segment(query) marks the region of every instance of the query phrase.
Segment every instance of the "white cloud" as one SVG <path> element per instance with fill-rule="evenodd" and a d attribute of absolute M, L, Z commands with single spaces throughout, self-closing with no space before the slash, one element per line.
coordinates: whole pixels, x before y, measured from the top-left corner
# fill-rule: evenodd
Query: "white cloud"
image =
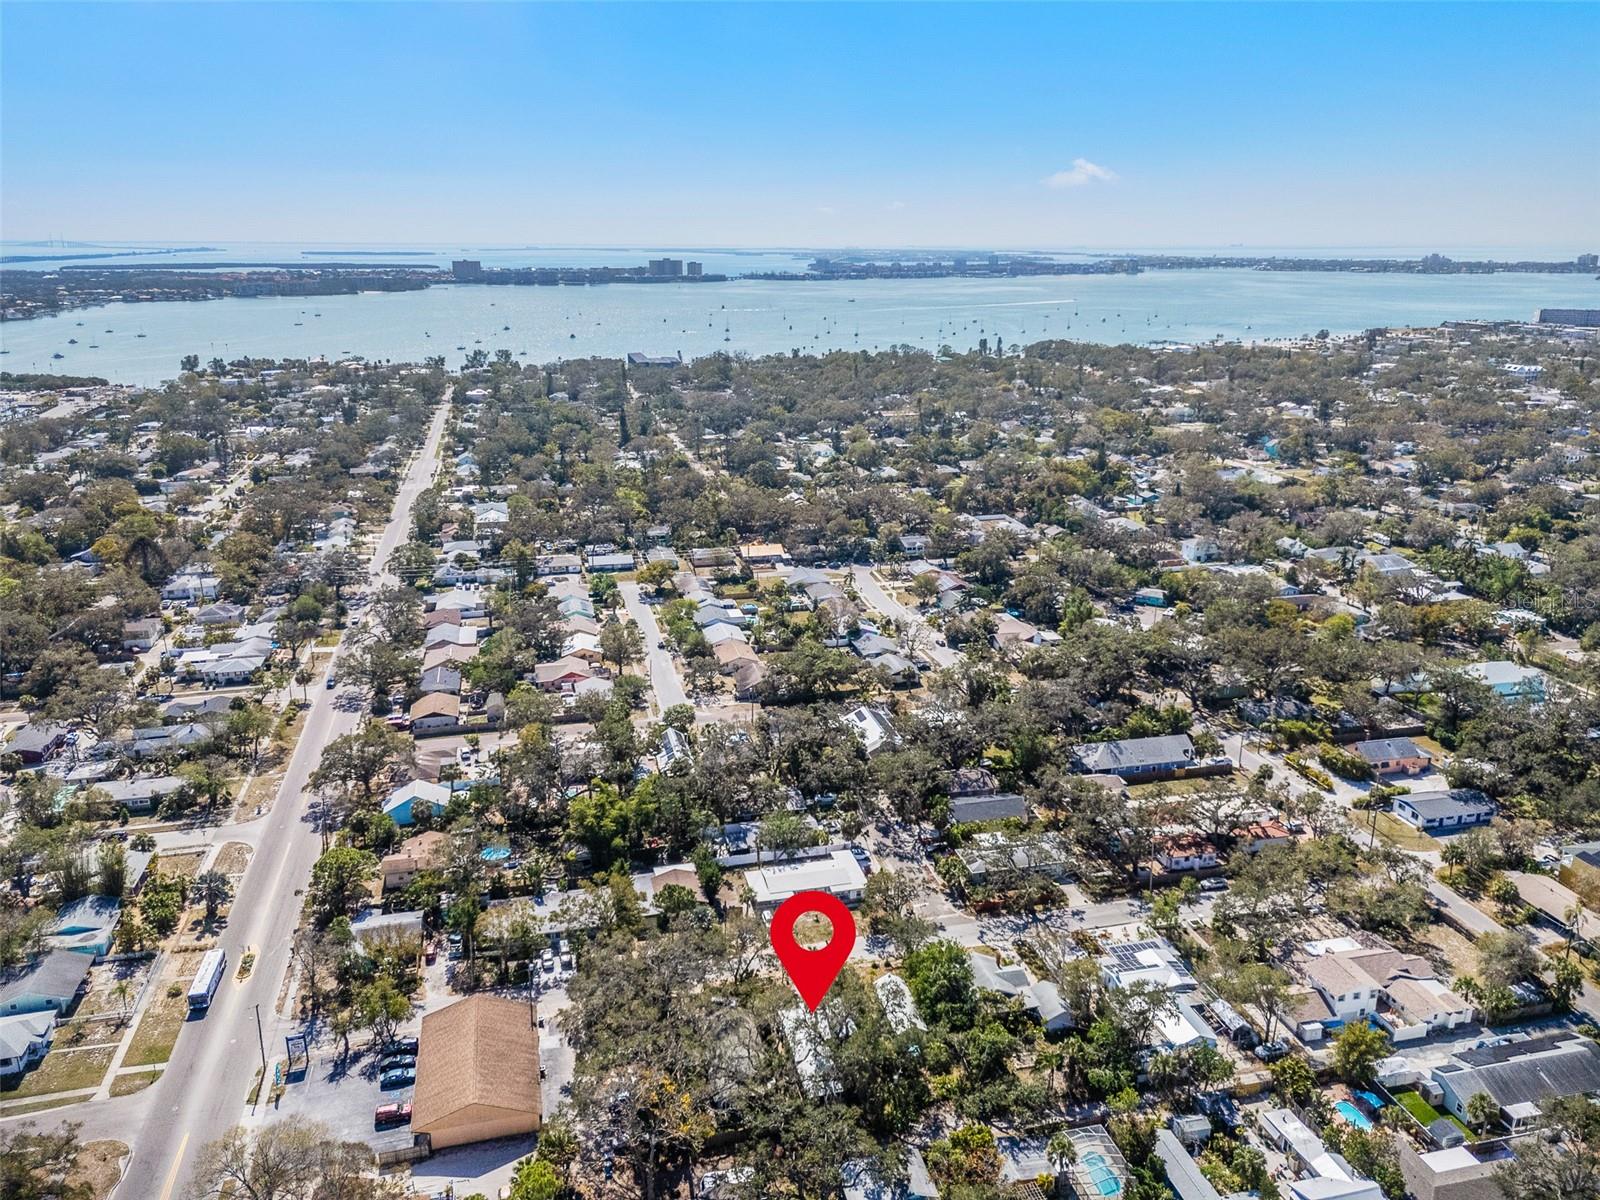
<path fill-rule="evenodd" d="M 886 211 L 897 211 L 905 209 L 907 207 L 905 202 L 901 200 L 891 200 L 885 206 Z"/>
<path fill-rule="evenodd" d="M 1110 169 L 1094 163 L 1082 157 L 1073 159 L 1072 166 L 1068 169 L 1056 172 L 1041 181 L 1044 185 L 1053 189 L 1061 189 L 1079 187 L 1094 181 L 1107 182 L 1115 181 L 1118 177 L 1116 173 Z"/>

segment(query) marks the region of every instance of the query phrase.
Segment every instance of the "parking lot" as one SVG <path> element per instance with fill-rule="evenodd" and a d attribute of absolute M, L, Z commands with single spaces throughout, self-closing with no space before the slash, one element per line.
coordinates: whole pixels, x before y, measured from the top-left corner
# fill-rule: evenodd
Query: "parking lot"
<path fill-rule="evenodd" d="M 338 1137 L 371 1142 L 380 1149 L 411 1144 L 410 1126 L 398 1123 L 389 1127 L 383 1136 L 375 1136 L 374 1111 L 382 1103 L 410 1103 L 414 1087 L 382 1088 L 379 1075 L 380 1053 L 366 1042 L 366 1034 L 352 1036 L 349 1057 L 342 1055 L 343 1040 L 324 1032 L 311 1046 L 309 1066 L 303 1077 L 290 1082 L 277 1106 L 276 1115 L 301 1115 L 328 1125 Z M 416 1038 L 420 1022 L 420 1013 L 402 1026 L 398 1038 Z"/>

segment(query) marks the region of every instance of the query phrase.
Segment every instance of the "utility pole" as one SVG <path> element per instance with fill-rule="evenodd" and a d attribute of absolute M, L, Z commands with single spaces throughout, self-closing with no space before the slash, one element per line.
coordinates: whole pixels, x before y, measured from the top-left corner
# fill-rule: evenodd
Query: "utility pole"
<path fill-rule="evenodd" d="M 262 1075 L 261 1086 L 257 1093 L 258 1103 L 262 1090 L 269 1086 L 266 1076 L 267 1070 L 267 1062 L 265 1054 L 263 1029 L 260 1014 L 260 1004 L 255 1004 L 254 1009 L 258 1035 L 258 1042 L 260 1050 Z"/>

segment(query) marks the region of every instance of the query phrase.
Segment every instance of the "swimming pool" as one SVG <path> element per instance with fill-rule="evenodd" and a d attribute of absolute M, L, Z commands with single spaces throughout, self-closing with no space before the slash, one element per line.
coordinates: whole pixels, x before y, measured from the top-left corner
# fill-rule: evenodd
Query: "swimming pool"
<path fill-rule="evenodd" d="M 510 850 L 506 847 L 488 847 L 481 850 L 480 857 L 485 862 L 499 862 L 510 858 Z"/>
<path fill-rule="evenodd" d="M 1098 1194 L 1103 1197 L 1118 1196 L 1122 1190 L 1122 1181 L 1108 1164 L 1104 1156 L 1094 1150 L 1084 1156 L 1082 1163 Z"/>
<path fill-rule="evenodd" d="M 1334 1108 L 1351 1124 L 1359 1129 L 1370 1130 L 1374 1127 L 1372 1121 L 1353 1104 L 1349 1101 L 1341 1099 L 1335 1102 Z"/>

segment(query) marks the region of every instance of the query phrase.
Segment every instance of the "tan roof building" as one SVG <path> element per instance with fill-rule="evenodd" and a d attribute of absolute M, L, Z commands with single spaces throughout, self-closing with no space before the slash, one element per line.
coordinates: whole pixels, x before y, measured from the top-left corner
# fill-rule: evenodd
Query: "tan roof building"
<path fill-rule="evenodd" d="M 407 839 L 381 860 L 380 867 L 383 888 L 387 890 L 406 887 L 420 871 L 441 867 L 445 865 L 449 840 L 447 835 L 439 831 L 428 831 Z"/>
<path fill-rule="evenodd" d="M 722 673 L 733 674 L 741 664 L 759 662 L 759 656 L 748 643 L 733 639 L 718 643 L 712 647 L 712 653 L 717 662 Z"/>
<path fill-rule="evenodd" d="M 447 643 L 429 648 L 425 653 L 422 662 L 423 670 L 439 666 L 459 665 L 475 658 L 478 651 L 478 645 L 458 645 Z"/>
<path fill-rule="evenodd" d="M 439 718 L 454 721 L 459 718 L 461 706 L 459 696 L 445 692 L 435 692 L 423 696 L 410 707 L 409 715 L 414 723 L 425 718 Z"/>
<path fill-rule="evenodd" d="M 422 1018 L 411 1130 L 428 1136 L 433 1150 L 503 1137 L 531 1134 L 540 1128 L 542 1112 L 539 1070 L 539 1039 L 533 1009 L 525 1002 L 482 994 L 464 999 Z"/>

